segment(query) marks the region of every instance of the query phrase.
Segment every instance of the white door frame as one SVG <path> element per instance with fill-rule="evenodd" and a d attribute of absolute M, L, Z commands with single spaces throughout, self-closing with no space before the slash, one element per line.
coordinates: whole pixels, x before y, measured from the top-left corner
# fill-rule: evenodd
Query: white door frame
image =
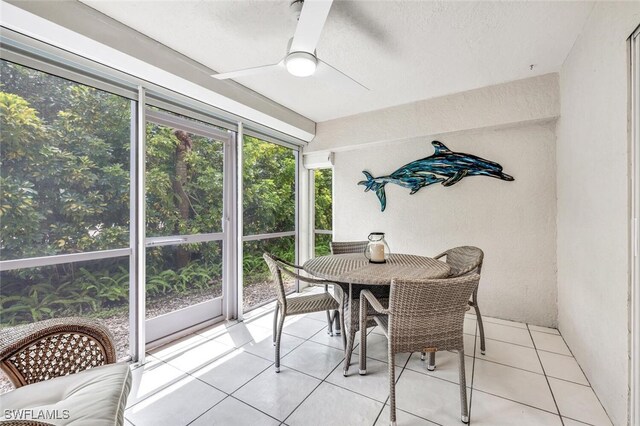
<path fill-rule="evenodd" d="M 629 385 L 630 389 L 629 402 L 629 424 L 636 425 L 640 424 L 640 229 L 639 225 L 640 215 L 640 27 L 630 37 L 630 83 L 631 92 L 630 96 L 631 104 L 631 203 L 631 268 L 632 276 L 630 290 L 630 360 Z"/>

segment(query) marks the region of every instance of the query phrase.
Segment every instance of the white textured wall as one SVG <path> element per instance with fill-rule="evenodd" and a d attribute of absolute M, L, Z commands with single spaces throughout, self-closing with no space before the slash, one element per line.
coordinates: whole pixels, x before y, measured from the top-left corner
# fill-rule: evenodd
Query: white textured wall
<path fill-rule="evenodd" d="M 506 126 L 531 121 L 552 119 L 557 117 L 559 113 L 558 75 L 554 73 L 450 95 L 411 103 L 394 107 L 318 123 L 315 138 L 305 149 L 307 153 L 318 151 L 337 151 L 370 144 L 404 140 L 408 138 L 491 127 Z"/>
<path fill-rule="evenodd" d="M 558 207 L 558 307 L 560 329 L 615 425 L 627 424 L 628 362 L 629 220 L 629 183 L 627 46 L 626 39 L 640 22 L 640 2 L 597 3 L 581 35 L 564 64 L 560 76 L 561 98 L 561 117 L 557 125 Z"/>
<path fill-rule="evenodd" d="M 475 245 L 485 250 L 485 264 L 479 292 L 480 309 L 486 315 L 554 327 L 556 322 L 555 183 L 555 119 L 543 124 L 530 124 L 495 130 L 475 130 L 437 138 L 452 150 L 474 154 L 501 163 L 505 172 L 515 177 L 514 183 L 480 176 L 467 177 L 448 189 L 438 184 L 424 188 L 414 195 L 409 195 L 410 190 L 391 184 L 387 184 L 387 210 L 380 213 L 378 198 L 371 192 L 364 193 L 364 187 L 356 185 L 363 177 L 362 170 L 368 170 L 375 176 L 388 174 L 406 163 L 432 154 L 431 137 L 426 136 L 393 143 L 336 153 L 334 172 L 334 239 L 339 240 L 363 240 L 372 231 L 385 231 L 392 251 L 428 255 L 434 255 L 448 248 L 460 245 Z"/>

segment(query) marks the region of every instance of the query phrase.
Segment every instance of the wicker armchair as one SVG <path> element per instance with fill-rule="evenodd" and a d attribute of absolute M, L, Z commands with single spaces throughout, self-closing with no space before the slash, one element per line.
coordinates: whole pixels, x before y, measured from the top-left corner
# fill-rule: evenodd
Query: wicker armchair
<path fill-rule="evenodd" d="M 436 256 L 435 259 L 440 259 L 446 256 L 445 262 L 451 267 L 450 277 L 456 277 L 471 273 L 476 273 L 480 275 L 483 263 L 484 255 L 483 251 L 479 248 L 471 246 L 462 246 L 450 249 Z M 477 294 L 478 290 L 476 287 L 468 304 L 475 309 L 480 335 L 480 344 L 481 354 L 485 354 L 486 349 L 483 323 L 477 300 Z"/>
<path fill-rule="evenodd" d="M 60 402 L 75 408 L 67 422 L 81 424 L 113 424 L 122 425 L 124 421 L 124 409 L 131 384 L 131 374 L 127 364 L 115 364 L 116 356 L 111 334 L 107 328 L 97 322 L 83 318 L 58 318 L 19 326 L 0 329 L 0 366 L 17 389 L 0 396 L 0 403 L 6 410 L 55 409 Z M 5 417 L 3 424 L 44 424 L 28 420 L 32 423 Z M 107 405 L 95 398 L 96 389 L 102 395 L 113 396 Z M 101 384 L 102 379 L 115 387 L 113 395 L 109 393 L 108 385 Z M 30 397 L 39 396 L 36 401 L 31 404 Z M 99 416 L 98 420 L 86 417 L 91 415 Z"/>
<path fill-rule="evenodd" d="M 369 290 L 362 290 L 360 297 L 360 321 L 363 327 L 369 319 L 374 319 L 388 338 L 388 359 L 390 394 L 390 422 L 392 426 L 396 424 L 395 373 L 395 354 L 414 351 L 433 352 L 441 350 L 458 350 L 460 364 L 459 368 L 460 380 L 461 420 L 465 423 L 469 423 L 466 388 L 463 330 L 464 318 L 470 296 L 477 287 L 480 278 L 479 274 L 470 274 L 455 278 L 413 281 L 392 280 L 388 309 L 384 307 Z M 366 333 L 361 333 L 360 366 L 360 375 L 366 374 Z M 370 316 L 373 312 L 378 316 Z"/>
<path fill-rule="evenodd" d="M 328 281 L 305 277 L 291 271 L 289 268 L 298 268 L 298 267 L 275 256 L 264 252 L 263 257 L 269 268 L 273 276 L 277 294 L 277 301 L 274 316 L 274 323 L 273 336 L 275 348 L 275 370 L 277 374 L 280 370 L 280 344 L 285 316 L 304 314 L 316 312 L 327 311 L 329 326 L 329 330 L 331 330 L 331 325 L 330 312 L 339 309 L 338 303 L 334 298 L 327 290 Z M 325 287 L 325 293 L 317 294 L 287 298 L 286 295 L 282 277 L 283 274 L 308 283 L 312 285 L 320 285 Z"/>

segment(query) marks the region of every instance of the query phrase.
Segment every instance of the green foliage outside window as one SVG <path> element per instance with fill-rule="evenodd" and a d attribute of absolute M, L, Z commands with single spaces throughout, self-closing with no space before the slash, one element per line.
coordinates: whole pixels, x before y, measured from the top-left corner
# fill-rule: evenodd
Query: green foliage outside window
<path fill-rule="evenodd" d="M 132 100 L 24 67 L 0 59 L 0 260 L 6 260 L 129 247 L 129 171 Z M 222 206 L 223 150 L 221 142 L 192 135 L 189 149 L 180 154 L 180 140 L 173 129 L 151 124 L 147 127 L 147 231 L 149 236 L 221 232 Z M 127 311 L 128 307 L 128 258 L 121 258 L 0 272 L 0 325 L 7 325 L 71 314 L 100 316 L 111 310 Z M 295 230 L 295 158 L 291 150 L 247 136 L 244 147 L 244 235 Z M 181 246 L 180 250 L 148 249 L 147 295 L 158 296 L 183 293 L 194 289 L 210 289 L 214 295 L 221 286 L 221 244 L 201 243 Z M 244 262 L 245 286 L 268 276 L 262 257 L 263 243 L 246 242 Z M 294 260 L 295 238 L 281 238 L 269 241 L 269 249 L 290 260 Z"/>
<path fill-rule="evenodd" d="M 332 230 L 332 169 L 320 169 L 314 171 L 315 189 L 315 230 Z M 332 239 L 332 234 L 315 234 L 315 252 L 316 256 L 322 256 L 330 253 L 330 243 Z"/>

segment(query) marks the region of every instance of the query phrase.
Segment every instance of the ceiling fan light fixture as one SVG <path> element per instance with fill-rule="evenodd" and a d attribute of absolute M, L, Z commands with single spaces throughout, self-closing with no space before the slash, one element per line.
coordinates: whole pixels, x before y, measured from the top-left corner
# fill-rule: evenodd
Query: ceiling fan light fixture
<path fill-rule="evenodd" d="M 299 77 L 306 77 L 314 74 L 317 66 L 317 60 L 315 56 L 307 52 L 290 52 L 285 59 L 285 65 L 288 72 L 293 75 Z"/>

